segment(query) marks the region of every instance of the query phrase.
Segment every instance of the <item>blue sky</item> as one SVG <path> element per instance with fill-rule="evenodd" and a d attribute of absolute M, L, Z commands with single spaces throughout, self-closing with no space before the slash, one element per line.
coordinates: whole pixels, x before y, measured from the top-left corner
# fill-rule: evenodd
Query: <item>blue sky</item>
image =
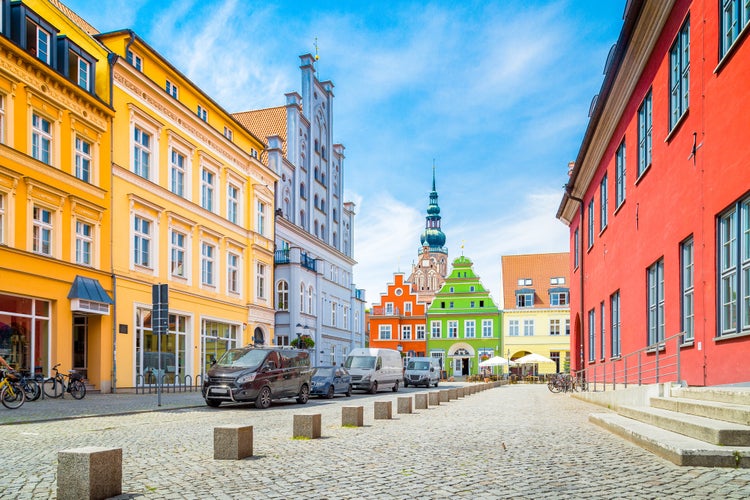
<path fill-rule="evenodd" d="M 567 177 L 567 163 L 575 159 L 586 127 L 590 102 L 601 86 L 606 57 L 620 30 L 625 0 L 366 1 L 340 0 L 262 2 L 237 0 L 62 0 L 101 32 L 131 28 L 229 112 L 284 105 L 284 93 L 300 90 L 299 55 L 313 52 L 316 37 L 319 49 L 318 77 L 334 82 L 334 141 L 345 145 L 345 199 L 356 202 L 354 281 L 367 291 L 368 304 L 376 302 L 398 269 L 408 274 L 415 259 L 425 218 L 434 160 L 442 221 L 451 260 L 463 253 L 474 261 L 474 268 L 499 302 L 501 255 L 568 251 L 567 229 L 555 216 Z"/>

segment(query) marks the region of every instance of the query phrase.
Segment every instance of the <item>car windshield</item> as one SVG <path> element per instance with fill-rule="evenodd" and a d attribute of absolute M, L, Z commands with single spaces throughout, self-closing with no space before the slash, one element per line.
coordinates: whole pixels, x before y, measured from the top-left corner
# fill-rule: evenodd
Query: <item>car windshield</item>
<path fill-rule="evenodd" d="M 332 367 L 319 367 L 314 370 L 313 374 L 313 378 L 325 378 L 332 377 L 334 372 L 334 368 Z"/>
<path fill-rule="evenodd" d="M 407 365 L 407 370 L 428 370 L 429 368 L 429 362 L 425 361 L 410 361 Z"/>
<path fill-rule="evenodd" d="M 268 354 L 269 351 L 253 349 L 230 349 L 217 361 L 216 366 L 233 367 L 256 367 L 260 365 Z"/>
<path fill-rule="evenodd" d="M 375 367 L 376 357 L 374 356 L 351 356 L 346 359 L 345 366 L 347 368 L 370 369 Z"/>

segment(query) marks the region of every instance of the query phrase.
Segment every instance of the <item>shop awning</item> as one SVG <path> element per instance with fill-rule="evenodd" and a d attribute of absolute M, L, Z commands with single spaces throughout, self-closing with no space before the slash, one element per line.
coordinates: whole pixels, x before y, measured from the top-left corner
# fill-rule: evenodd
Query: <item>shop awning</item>
<path fill-rule="evenodd" d="M 71 310 L 77 312 L 109 315 L 109 306 L 114 303 L 102 286 L 98 280 L 77 275 L 66 298 L 71 299 Z"/>

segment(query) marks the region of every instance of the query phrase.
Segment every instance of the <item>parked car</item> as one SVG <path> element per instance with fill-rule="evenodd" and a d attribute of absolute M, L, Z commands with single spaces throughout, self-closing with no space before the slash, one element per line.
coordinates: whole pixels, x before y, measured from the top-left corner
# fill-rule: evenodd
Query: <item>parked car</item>
<path fill-rule="evenodd" d="M 429 387 L 433 385 L 437 387 L 439 383 L 440 373 L 440 366 L 437 359 L 432 357 L 416 357 L 408 360 L 404 375 L 404 387 L 411 385 L 415 386 L 422 385 Z"/>
<path fill-rule="evenodd" d="M 344 367 L 348 369 L 352 376 L 352 384 L 354 389 L 361 390 L 374 394 L 380 389 L 389 388 L 394 392 L 398 391 L 400 383 L 403 378 L 403 368 L 401 354 L 396 350 L 380 348 L 354 348 L 345 360 Z"/>
<path fill-rule="evenodd" d="M 333 398 L 335 394 L 344 394 L 348 397 L 351 396 L 352 387 L 351 382 L 351 374 L 343 367 L 328 366 L 324 367 L 316 367 L 312 373 L 311 382 L 311 390 L 310 394 L 322 397 Z"/>
<path fill-rule="evenodd" d="M 207 405 L 217 408 L 223 402 L 255 402 L 256 408 L 269 408 L 272 399 L 296 397 L 298 403 L 305 404 L 309 398 L 311 370 L 308 351 L 289 348 L 257 348 L 247 346 L 228 350 L 208 371 L 202 387 L 202 394 Z"/>

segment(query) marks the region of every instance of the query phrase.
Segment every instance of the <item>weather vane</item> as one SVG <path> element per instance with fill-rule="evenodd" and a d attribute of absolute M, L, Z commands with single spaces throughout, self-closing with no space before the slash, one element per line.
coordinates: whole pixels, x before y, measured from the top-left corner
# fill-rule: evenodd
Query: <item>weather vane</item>
<path fill-rule="evenodd" d="M 319 38 L 315 37 L 314 48 L 315 46 L 315 54 L 314 58 L 316 62 L 317 61 L 319 60 L 318 49 L 318 39 Z"/>

